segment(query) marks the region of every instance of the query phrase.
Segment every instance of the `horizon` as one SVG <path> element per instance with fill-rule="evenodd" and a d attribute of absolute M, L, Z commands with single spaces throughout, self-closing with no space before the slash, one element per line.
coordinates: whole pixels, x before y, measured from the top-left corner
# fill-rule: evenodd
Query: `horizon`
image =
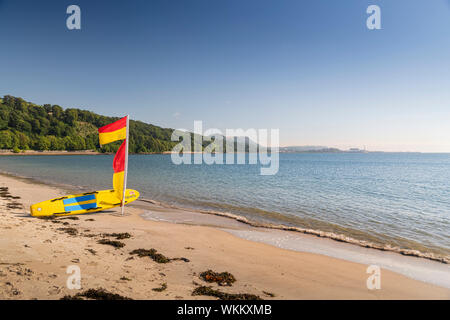
<path fill-rule="evenodd" d="M 0 34 L 5 45 L 0 53 L 0 91 L 40 105 L 51 103 L 67 108 L 86 109 L 103 115 L 119 117 L 130 112 L 131 118 L 166 128 L 193 130 L 194 120 L 202 120 L 206 128 L 233 128 L 280 129 L 280 147 L 317 145 L 344 150 L 355 148 L 386 152 L 450 153 L 450 90 L 450 44 L 448 40 L 450 5 L 448 0 L 422 1 L 351 1 L 343 3 L 286 0 L 278 3 L 252 0 L 246 2 L 193 0 L 189 6 L 180 1 L 135 1 L 132 6 L 122 3 L 78 1 L 82 16 L 81 30 L 67 30 L 66 24 L 68 1 L 51 1 L 45 2 L 0 0 Z M 366 7 L 375 3 L 381 7 L 381 30 L 369 30 L 366 26 Z"/>

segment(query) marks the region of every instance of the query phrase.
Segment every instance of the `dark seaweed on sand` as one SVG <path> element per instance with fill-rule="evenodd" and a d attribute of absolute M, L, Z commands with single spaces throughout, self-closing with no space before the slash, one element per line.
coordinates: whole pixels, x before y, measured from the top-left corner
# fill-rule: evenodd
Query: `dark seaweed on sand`
<path fill-rule="evenodd" d="M 151 258 L 153 260 L 158 263 L 168 263 L 172 261 L 180 260 L 185 262 L 189 262 L 189 259 L 185 258 L 169 258 L 159 253 L 157 253 L 157 250 L 153 248 L 149 249 L 136 249 L 130 252 L 131 255 L 137 254 L 139 257 L 143 257 L 147 256 Z"/>
<path fill-rule="evenodd" d="M 21 203 L 15 202 L 10 202 L 12 203 L 7 203 L 7 208 L 10 209 L 23 209 L 23 205 Z"/>
<path fill-rule="evenodd" d="M 152 290 L 157 292 L 161 292 L 167 289 L 167 285 L 168 284 L 164 283 L 160 286 L 162 287 L 154 288 L 152 288 Z"/>
<path fill-rule="evenodd" d="M 277 296 L 273 293 L 265 291 L 262 291 L 264 294 L 270 297 L 274 297 Z"/>
<path fill-rule="evenodd" d="M 105 239 L 100 239 L 102 240 L 98 240 L 98 242 L 99 244 L 110 245 L 116 248 L 121 248 L 125 246 L 126 245 L 122 242 L 113 240 Z"/>
<path fill-rule="evenodd" d="M 88 248 L 84 250 L 86 250 L 89 251 L 92 255 L 96 255 L 97 252 L 93 249 L 92 248 Z"/>
<path fill-rule="evenodd" d="M 102 288 L 98 288 L 100 289 L 89 289 L 83 292 L 77 294 L 73 296 L 67 295 L 60 299 L 63 300 L 84 300 L 81 298 L 85 298 L 95 300 L 131 300 L 133 299 L 117 294 L 111 293 Z"/>
<path fill-rule="evenodd" d="M 137 254 L 140 258 L 141 257 L 147 256 L 154 260 L 155 262 L 162 263 L 166 263 L 170 262 L 170 259 L 161 254 L 157 253 L 157 250 L 152 248 L 150 249 L 137 249 L 130 252 L 131 255 Z"/>
<path fill-rule="evenodd" d="M 227 272 L 220 272 L 222 273 L 215 272 L 211 270 L 207 270 L 207 271 L 200 273 L 200 278 L 207 282 L 216 282 L 218 285 L 223 286 L 231 286 L 236 280 L 234 276 L 231 273 Z"/>
<path fill-rule="evenodd" d="M 56 216 L 40 216 L 42 217 L 37 217 L 38 219 L 45 220 L 55 220 L 56 218 Z"/>
<path fill-rule="evenodd" d="M 212 296 L 217 298 L 221 300 L 263 300 L 262 298 L 256 295 L 245 293 L 227 293 L 204 286 L 200 286 L 200 287 L 195 288 L 191 295 L 196 296 L 202 295 L 207 296 Z"/>
<path fill-rule="evenodd" d="M 6 198 L 10 198 L 12 197 L 8 190 L 10 189 L 7 187 L 0 187 L 0 197 Z"/>
<path fill-rule="evenodd" d="M 113 237 L 117 239 L 118 240 L 126 239 L 131 238 L 131 234 L 130 234 L 126 232 L 124 233 L 105 233 L 101 235 L 104 237 Z"/>
<path fill-rule="evenodd" d="M 73 235 L 74 236 L 78 234 L 78 230 L 74 228 L 70 227 L 65 227 L 67 228 L 59 228 L 56 230 L 62 231 L 70 235 Z"/>

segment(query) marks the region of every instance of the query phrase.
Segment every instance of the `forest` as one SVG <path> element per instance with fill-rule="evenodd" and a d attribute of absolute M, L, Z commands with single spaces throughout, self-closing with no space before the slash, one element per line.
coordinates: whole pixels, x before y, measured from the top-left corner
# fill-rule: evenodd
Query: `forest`
<path fill-rule="evenodd" d="M 0 101 L 0 149 L 8 149 L 17 152 L 24 150 L 37 150 L 41 151 L 50 150 L 54 151 L 61 150 L 71 151 L 92 150 L 103 152 L 115 152 L 121 142 L 114 143 L 100 147 L 98 140 L 98 128 L 115 121 L 120 118 L 103 116 L 90 111 L 71 108 L 65 109 L 58 105 L 45 104 L 41 106 L 27 101 L 19 97 L 5 95 Z M 139 121 L 130 120 L 130 136 L 129 149 L 130 153 L 148 153 L 170 151 L 177 142 L 170 141 L 173 129 L 163 128 Z"/>
<path fill-rule="evenodd" d="M 41 106 L 27 101 L 19 97 L 5 95 L 0 101 L 0 150 L 11 150 L 16 153 L 27 150 L 46 151 L 80 151 L 89 150 L 106 153 L 116 152 L 120 145 L 120 141 L 99 147 L 98 128 L 119 120 L 119 118 L 100 115 L 90 111 L 73 108 L 63 108 L 58 105 L 45 104 Z M 165 128 L 130 119 L 130 131 L 129 152 L 139 154 L 169 152 L 181 141 L 170 141 L 174 129 Z M 191 150 L 203 150 L 210 144 L 210 151 L 215 151 L 215 138 L 208 140 L 200 136 L 198 140 L 193 138 L 197 135 L 191 134 Z M 248 151 L 251 143 L 247 137 L 241 141 L 234 136 L 233 140 L 234 146 L 233 151 L 242 150 Z M 226 142 L 224 137 L 222 150 L 226 150 Z M 194 145 L 200 141 L 201 145 Z"/>

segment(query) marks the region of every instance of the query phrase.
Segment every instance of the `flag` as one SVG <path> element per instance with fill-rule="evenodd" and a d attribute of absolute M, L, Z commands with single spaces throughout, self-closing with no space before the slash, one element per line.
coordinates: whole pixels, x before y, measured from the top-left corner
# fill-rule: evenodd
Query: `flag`
<path fill-rule="evenodd" d="M 118 140 L 122 140 L 126 139 L 127 121 L 127 117 L 125 117 L 115 122 L 102 127 L 98 129 L 99 133 L 99 137 L 100 145 L 104 145 Z"/>
<path fill-rule="evenodd" d="M 122 144 L 118 150 L 114 158 L 113 163 L 114 174 L 113 177 L 113 188 L 117 196 L 123 204 L 124 190 L 125 179 L 126 159 L 126 146 L 127 142 L 125 139 Z"/>

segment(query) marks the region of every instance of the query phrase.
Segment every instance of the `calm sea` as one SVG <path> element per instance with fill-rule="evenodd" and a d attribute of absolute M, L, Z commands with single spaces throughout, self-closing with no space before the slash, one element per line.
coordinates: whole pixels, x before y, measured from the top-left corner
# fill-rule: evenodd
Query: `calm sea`
<path fill-rule="evenodd" d="M 366 154 L 280 154 L 280 168 L 278 174 L 271 176 L 260 176 L 258 165 L 173 165 L 169 155 L 131 155 L 129 162 L 129 187 L 139 190 L 144 198 L 157 200 L 182 207 L 228 212 L 244 216 L 253 221 L 288 225 L 340 233 L 361 240 L 367 240 L 384 245 L 388 244 L 405 248 L 450 255 L 450 154 L 370 153 Z M 0 170 L 45 181 L 66 184 L 79 187 L 87 191 L 112 188 L 112 155 L 99 156 L 28 156 L 0 157 Z"/>

